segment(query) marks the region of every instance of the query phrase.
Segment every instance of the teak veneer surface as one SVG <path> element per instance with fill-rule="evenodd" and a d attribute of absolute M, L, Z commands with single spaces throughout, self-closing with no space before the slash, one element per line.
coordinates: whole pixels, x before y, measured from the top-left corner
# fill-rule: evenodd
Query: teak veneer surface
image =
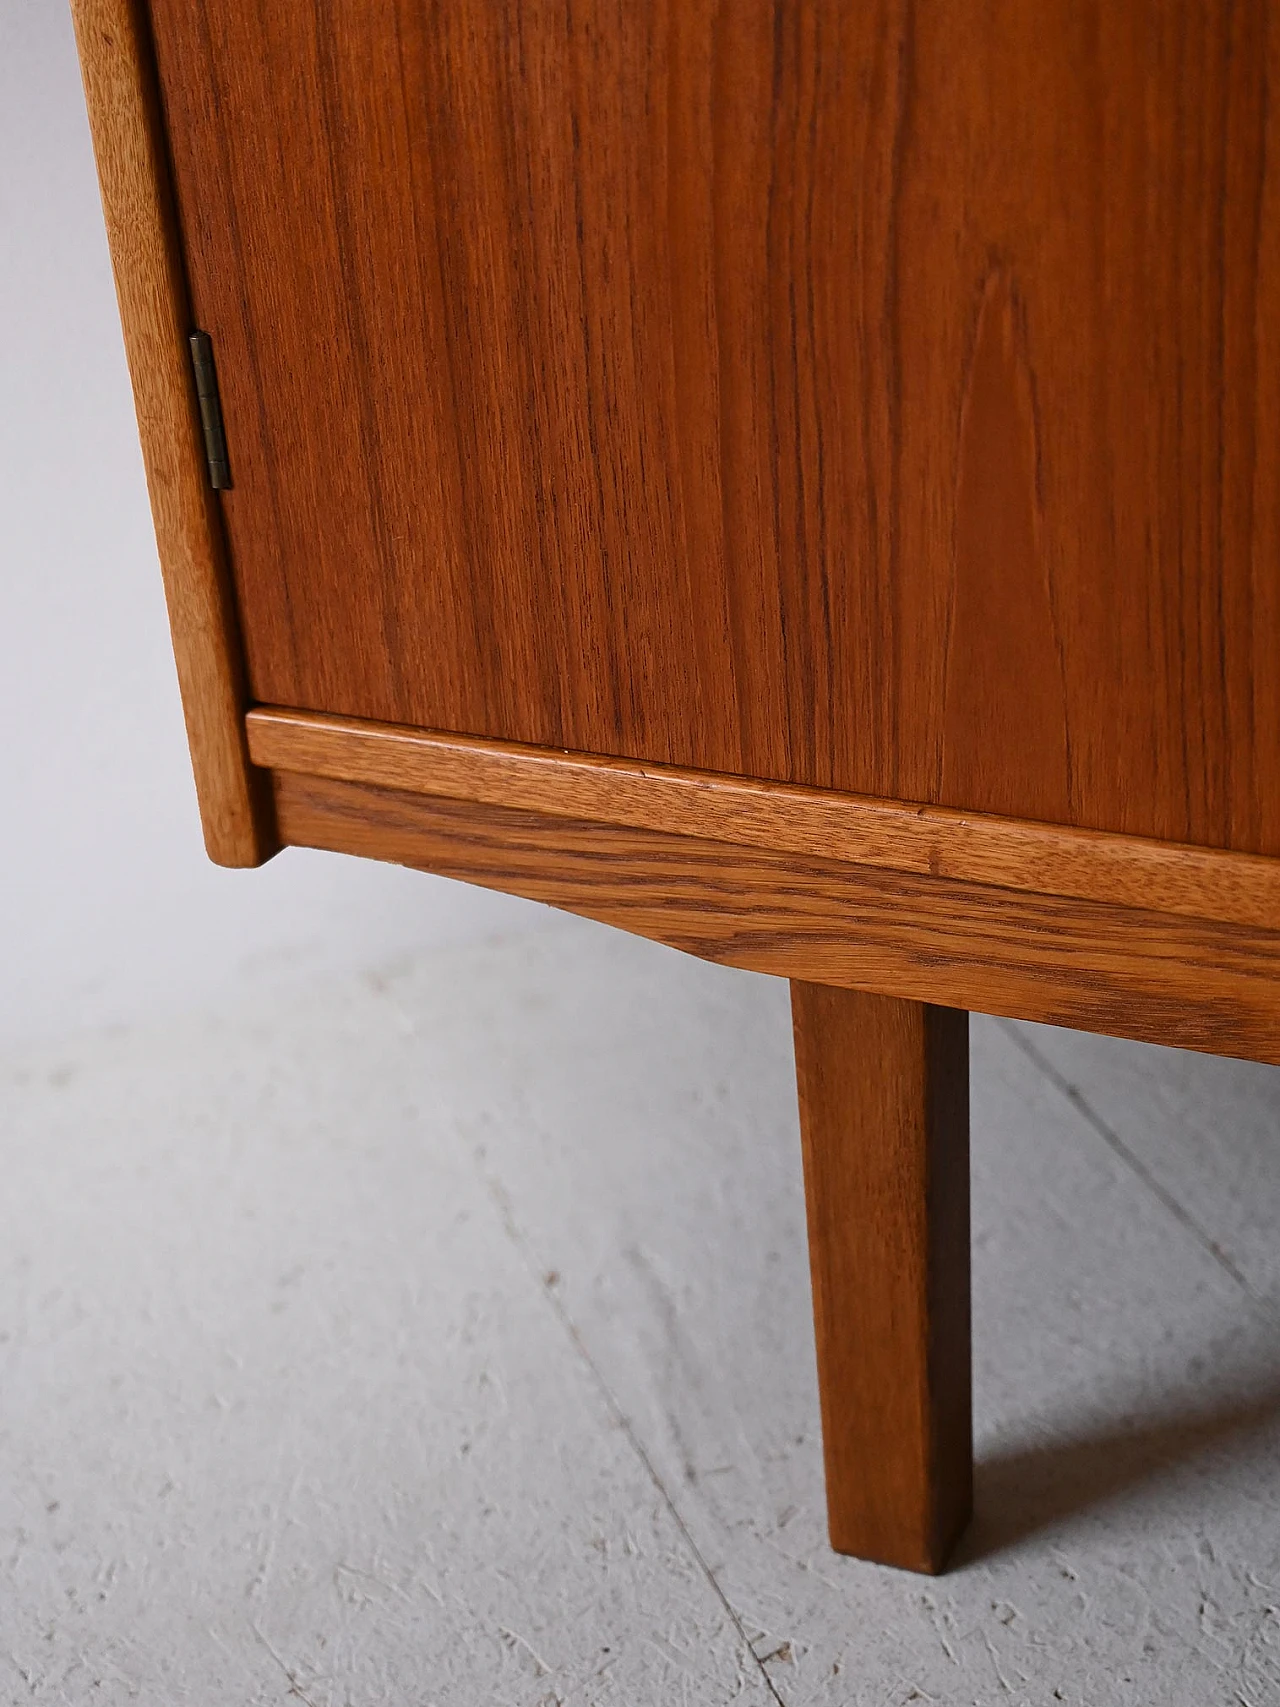
<path fill-rule="evenodd" d="M 1126 907 L 1039 894 L 725 842 L 278 771 L 273 774 L 277 814 L 285 842 L 395 861 L 556 905 L 721 962 L 791 978 L 1280 1063 L 1280 933 Z"/>
<path fill-rule="evenodd" d="M 903 0 L 579 1 L 290 0 L 150 0 L 195 316 L 215 336 L 236 486 L 223 501 L 255 699 L 314 710 L 1249 852 L 1280 854 L 1280 132 L 1280 6 L 1268 0 L 969 0 L 918 6 Z"/>

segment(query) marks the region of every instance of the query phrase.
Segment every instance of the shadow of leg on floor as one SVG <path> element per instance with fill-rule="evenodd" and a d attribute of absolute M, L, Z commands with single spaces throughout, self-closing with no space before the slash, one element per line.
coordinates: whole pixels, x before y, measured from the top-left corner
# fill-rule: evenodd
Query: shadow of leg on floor
<path fill-rule="evenodd" d="M 953 1561 L 956 1566 L 979 1561 L 1069 1518 L 1147 1490 L 1148 1486 L 1199 1458 L 1227 1454 L 1233 1460 L 1263 1452 L 1273 1459 L 1280 1451 L 1280 1346 L 1263 1371 L 1255 1363 L 1248 1375 L 1238 1369 L 1209 1377 L 1193 1392 L 1142 1411 L 1122 1395 L 1093 1420 L 1062 1436 L 1003 1450 L 998 1446 L 980 1454 L 975 1471 L 975 1518 Z"/>

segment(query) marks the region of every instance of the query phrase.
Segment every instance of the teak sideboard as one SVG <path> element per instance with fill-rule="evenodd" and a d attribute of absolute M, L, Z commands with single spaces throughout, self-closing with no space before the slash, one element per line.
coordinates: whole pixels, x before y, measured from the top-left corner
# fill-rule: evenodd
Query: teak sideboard
<path fill-rule="evenodd" d="M 253 866 L 292 843 L 400 862 L 534 897 L 718 960 L 791 979 L 831 1535 L 837 1549 L 921 1570 L 939 1569 L 971 1504 L 967 1012 L 975 1009 L 1280 1063 L 1280 122 L 1280 2 L 1246 0 L 240 0 L 72 0 L 207 848 L 224 865 Z"/>

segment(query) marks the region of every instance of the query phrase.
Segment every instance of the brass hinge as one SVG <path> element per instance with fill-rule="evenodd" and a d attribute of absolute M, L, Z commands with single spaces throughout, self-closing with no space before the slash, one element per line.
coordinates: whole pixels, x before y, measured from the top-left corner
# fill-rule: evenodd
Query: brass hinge
<path fill-rule="evenodd" d="M 207 333 L 197 330 L 191 334 L 189 340 L 205 446 L 210 484 L 214 490 L 229 490 L 232 483 L 211 338 Z"/>

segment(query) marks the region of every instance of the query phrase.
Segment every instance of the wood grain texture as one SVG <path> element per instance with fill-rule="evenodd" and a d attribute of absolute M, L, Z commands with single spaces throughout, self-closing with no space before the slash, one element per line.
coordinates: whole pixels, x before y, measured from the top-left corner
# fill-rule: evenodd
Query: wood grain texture
<path fill-rule="evenodd" d="M 973 1506 L 970 1323 L 968 1014 L 954 1010 L 794 981 L 791 987 L 830 1536 L 836 1551 L 928 1573 L 940 1571 Z"/>
<path fill-rule="evenodd" d="M 915 873 L 1276 930 L 1280 928 L 1280 861 L 896 802 L 450 735 L 260 706 L 246 717 L 251 757 L 262 767 L 644 829 L 656 830 Z"/>
<path fill-rule="evenodd" d="M 338 0 L 269 8 L 245 0 L 151 0 L 196 307 L 217 340 L 238 486 L 225 505 L 257 699 L 311 709 L 1255 853 L 1280 853 L 1280 138 L 1271 91 L 1280 87 L 1280 7 L 1271 0 L 963 0 L 958 4 L 581 0 L 581 4 Z"/>
<path fill-rule="evenodd" d="M 209 487 L 187 342 L 192 323 L 172 203 L 167 154 L 157 102 L 151 46 L 144 11 L 135 0 L 71 0 L 91 128 L 205 841 L 211 859 L 228 866 L 257 866 L 277 848 L 269 789 L 249 763 L 243 725 L 246 697 L 241 646 L 216 499 Z"/>
<path fill-rule="evenodd" d="M 1280 1064 L 1280 933 L 1178 917 L 1148 910 L 1040 895 L 704 839 L 279 772 L 273 777 L 281 833 L 286 842 L 394 861 L 557 905 L 717 961 L 792 978 Z"/>

